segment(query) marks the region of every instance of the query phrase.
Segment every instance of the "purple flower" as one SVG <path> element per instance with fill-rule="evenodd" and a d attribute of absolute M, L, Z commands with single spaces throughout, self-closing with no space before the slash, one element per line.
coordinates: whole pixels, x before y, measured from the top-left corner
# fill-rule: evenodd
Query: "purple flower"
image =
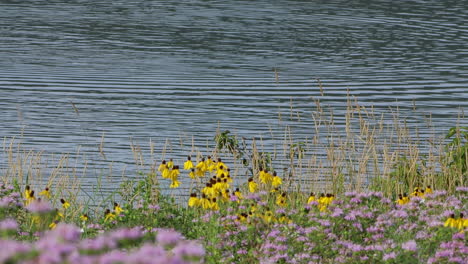
<path fill-rule="evenodd" d="M 402 244 L 402 249 L 409 251 L 416 251 L 417 249 L 417 245 L 415 241 L 413 240 L 409 240 L 411 241 L 408 241 Z"/>
<path fill-rule="evenodd" d="M 195 257 L 200 258 L 204 256 L 205 252 L 204 248 L 200 245 L 193 242 L 190 242 L 186 243 L 181 243 L 172 249 L 172 252 L 177 256 Z"/>
<path fill-rule="evenodd" d="M 458 186 L 460 187 L 456 187 L 456 191 L 461 192 L 468 192 L 468 186 Z"/>
<path fill-rule="evenodd" d="M 3 230 L 15 230 L 19 227 L 18 226 L 17 222 L 13 219 L 6 219 L 2 221 L 0 221 L 0 231 Z"/>
<path fill-rule="evenodd" d="M 383 260 L 386 261 L 391 259 L 395 259 L 396 258 L 396 254 L 395 252 L 391 252 L 383 255 Z"/>
<path fill-rule="evenodd" d="M 181 234 L 175 231 L 164 229 L 160 229 L 157 234 L 156 239 L 158 242 L 159 243 L 164 246 L 173 246 L 183 238 Z"/>
<path fill-rule="evenodd" d="M 38 200 L 34 200 L 25 208 L 32 213 L 37 213 L 41 214 L 42 213 L 46 213 L 52 211 L 53 208 L 52 207 L 48 201 Z"/>

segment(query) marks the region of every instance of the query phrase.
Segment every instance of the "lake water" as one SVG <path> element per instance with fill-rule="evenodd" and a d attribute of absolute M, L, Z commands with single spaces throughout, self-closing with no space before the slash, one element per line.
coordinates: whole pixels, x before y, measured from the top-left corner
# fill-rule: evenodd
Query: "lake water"
<path fill-rule="evenodd" d="M 468 110 L 468 11 L 464 1 L 268 1 L 87 1 L 12 1 L 0 1 L 0 134 L 5 137 L 16 137 L 26 149 L 44 150 L 46 155 L 61 153 L 86 153 L 87 171 L 80 177 L 91 187 L 97 175 L 113 161 L 113 176 L 134 175 L 133 156 L 129 146 L 132 141 L 147 150 L 150 138 L 159 154 L 168 138 L 173 144 L 167 156 L 181 157 L 190 149 L 192 136 L 199 149 L 211 143 L 217 128 L 229 129 L 244 137 L 267 136 L 269 128 L 278 123 L 278 112 L 288 112 L 291 104 L 303 117 L 302 122 L 290 124 L 298 138 L 310 136 L 310 112 L 316 109 L 311 97 L 319 97 L 324 105 L 329 105 L 339 116 L 345 109 L 347 88 L 365 106 L 374 105 L 375 112 L 386 112 L 391 107 L 399 106 L 402 115 L 416 122 L 423 122 L 424 117 L 431 111 L 434 125 L 442 131 L 456 124 L 459 112 Z M 98 151 L 103 133 L 105 159 Z M 324 96 L 320 92 L 316 78 L 323 82 Z M 1 155 L 1 162 L 5 167 L 6 155 Z M 416 101 L 417 112 L 411 111 Z"/>

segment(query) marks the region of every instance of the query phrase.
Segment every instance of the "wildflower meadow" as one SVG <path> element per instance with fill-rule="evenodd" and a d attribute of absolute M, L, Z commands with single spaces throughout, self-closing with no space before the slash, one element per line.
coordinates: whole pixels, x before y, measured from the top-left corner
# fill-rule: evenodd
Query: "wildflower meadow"
<path fill-rule="evenodd" d="M 409 154 L 391 159 L 380 176 L 363 180 L 344 172 L 336 162 L 327 167 L 332 178 L 306 185 L 306 172 L 298 165 L 307 154 L 306 145 L 300 142 L 289 144 L 286 152 L 290 157 L 282 164 L 290 164 L 292 170 L 279 170 L 272 155 L 256 150 L 254 144 L 247 147 L 228 131 L 216 133 L 214 149 L 207 155 L 198 153 L 180 158 L 161 158 L 147 170 L 138 171 L 135 177 L 126 179 L 98 204 L 88 203 L 72 192 L 65 192 L 66 186 L 59 181 L 37 182 L 19 177 L 19 170 L 10 169 L 0 184 L 0 263 L 109 263 L 368 263 L 467 263 L 468 199 L 467 172 L 468 128 L 458 127 L 449 130 L 438 159 Z M 408 148 L 416 146 L 405 143 Z M 334 159 L 330 153 L 327 159 Z"/>

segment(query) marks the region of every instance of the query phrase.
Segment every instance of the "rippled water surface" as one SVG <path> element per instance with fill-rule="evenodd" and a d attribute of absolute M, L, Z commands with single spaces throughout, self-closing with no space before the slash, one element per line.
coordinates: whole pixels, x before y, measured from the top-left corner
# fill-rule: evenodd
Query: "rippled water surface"
<path fill-rule="evenodd" d="M 456 124 L 459 112 L 468 110 L 468 12 L 463 1 L 353 1 L 203 1 L 13 1 L 0 1 L 0 89 L 1 135 L 5 137 L 17 136 L 25 147 L 52 153 L 74 153 L 78 150 L 88 153 L 88 172 L 82 176 L 91 181 L 98 173 L 104 159 L 97 149 L 104 134 L 105 160 L 113 162 L 115 176 L 123 174 L 134 164 L 130 141 L 148 145 L 150 137 L 160 153 L 167 138 L 172 139 L 174 152 L 181 137 L 190 140 L 193 134 L 198 148 L 211 142 L 217 127 L 233 130 L 241 136 L 250 137 L 267 133 L 269 128 L 278 122 L 278 112 L 288 111 L 292 100 L 294 109 L 302 114 L 303 121 L 293 125 L 297 137 L 310 137 L 310 113 L 316 107 L 310 97 L 320 97 L 323 104 L 331 106 L 338 116 L 345 110 L 347 89 L 365 106 L 374 105 L 375 112 L 386 112 L 391 107 L 399 106 L 403 115 L 417 122 L 432 111 L 433 124 L 443 130 Z M 324 95 L 320 96 L 317 78 L 323 82 Z M 411 112 L 415 100 L 418 114 Z"/>

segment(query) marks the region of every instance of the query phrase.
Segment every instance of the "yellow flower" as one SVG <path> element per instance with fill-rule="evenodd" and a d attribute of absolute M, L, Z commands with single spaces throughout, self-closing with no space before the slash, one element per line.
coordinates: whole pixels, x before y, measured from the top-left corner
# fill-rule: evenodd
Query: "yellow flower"
<path fill-rule="evenodd" d="M 239 189 L 240 188 L 236 188 L 235 192 L 234 193 L 236 197 L 240 200 L 243 199 L 243 196 Z"/>
<path fill-rule="evenodd" d="M 200 203 L 200 201 L 197 196 L 196 193 L 192 193 L 188 201 L 188 206 L 191 207 L 198 207 Z"/>
<path fill-rule="evenodd" d="M 218 158 L 218 162 L 216 164 L 216 169 L 218 170 L 222 169 L 223 170 L 228 168 L 228 166 L 227 166 L 222 162 L 221 158 Z"/>
<path fill-rule="evenodd" d="M 282 194 L 278 195 L 276 199 L 276 203 L 277 205 L 282 207 L 286 206 L 286 194 L 284 191 Z"/>
<path fill-rule="evenodd" d="M 170 188 L 176 188 L 180 186 L 180 181 L 176 180 L 172 181 L 172 182 L 170 186 Z"/>
<path fill-rule="evenodd" d="M 219 206 L 217 202 L 217 199 L 216 198 L 212 198 L 211 205 L 210 209 L 213 210 L 217 211 L 218 209 L 219 211 Z"/>
<path fill-rule="evenodd" d="M 204 162 L 206 169 L 207 169 L 214 164 L 213 159 L 212 161 L 211 156 L 208 156 L 206 160 L 206 162 L 204 158 L 201 160 Z"/>
<path fill-rule="evenodd" d="M 277 187 L 282 184 L 282 180 L 278 175 L 277 177 L 276 172 L 274 172 L 273 180 L 272 181 L 272 185 L 273 187 Z"/>
<path fill-rule="evenodd" d="M 89 221 L 87 220 L 89 219 L 87 214 L 84 214 L 80 216 L 80 220 L 83 222 Z"/>
<path fill-rule="evenodd" d="M 43 196 L 47 198 L 48 199 L 52 198 L 51 197 L 51 194 L 48 187 L 47 186 L 44 190 L 39 193 L 40 196 Z"/>
<path fill-rule="evenodd" d="M 170 179 L 173 181 L 177 181 L 178 176 L 180 175 L 179 166 L 173 166 L 173 167 L 170 174 Z"/>
<path fill-rule="evenodd" d="M 27 200 L 28 199 L 31 197 L 31 193 L 33 193 L 35 192 L 31 190 L 29 185 L 26 185 L 25 189 L 23 193 L 23 198 Z"/>
<path fill-rule="evenodd" d="M 429 194 L 433 193 L 432 189 L 430 185 L 428 185 L 425 191 L 425 193 Z"/>
<path fill-rule="evenodd" d="M 195 170 L 196 169 L 192 168 L 190 174 L 189 172 L 189 176 L 191 179 L 195 179 L 196 177 Z"/>
<path fill-rule="evenodd" d="M 267 223 L 269 223 L 273 221 L 274 220 L 273 215 L 273 213 L 269 210 L 267 210 L 263 216 L 263 220 Z"/>
<path fill-rule="evenodd" d="M 204 158 L 202 158 L 202 159 L 196 166 L 196 175 L 200 177 L 203 177 L 205 173 L 207 170 L 207 168 L 206 163 Z"/>
<path fill-rule="evenodd" d="M 172 169 L 174 165 L 173 159 L 170 159 L 168 163 L 167 162 L 167 167 L 170 169 Z"/>
<path fill-rule="evenodd" d="M 308 204 L 309 204 L 315 201 L 315 194 L 312 192 L 309 197 L 307 203 Z"/>
<path fill-rule="evenodd" d="M 165 169 L 168 169 L 167 165 L 165 160 L 164 159 L 160 165 L 159 164 L 158 171 L 162 173 Z"/>
<path fill-rule="evenodd" d="M 171 174 L 171 172 L 167 166 L 166 169 L 165 167 L 162 173 L 162 177 L 167 179 L 170 178 Z"/>
<path fill-rule="evenodd" d="M 211 207 L 211 201 L 208 199 L 207 198 L 205 194 L 202 194 L 202 197 L 200 203 L 203 209 L 210 209 Z"/>
<path fill-rule="evenodd" d="M 445 221 L 444 226 L 445 227 L 456 227 L 457 223 L 456 219 L 455 221 L 455 216 L 454 214 L 450 214 L 452 215 Z"/>
<path fill-rule="evenodd" d="M 61 204 L 62 202 L 62 206 L 64 209 L 68 209 L 70 207 L 70 203 L 64 200 L 65 199 L 60 199 Z"/>
<path fill-rule="evenodd" d="M 53 221 L 50 225 L 49 223 L 49 228 L 51 229 L 55 229 L 56 226 L 59 221 L 55 220 L 57 221 Z"/>
<path fill-rule="evenodd" d="M 114 202 L 114 211 L 116 215 L 120 215 L 123 211 L 124 213 L 124 209 L 121 208 L 117 202 Z"/>
<path fill-rule="evenodd" d="M 188 155 L 187 160 L 184 164 L 184 170 L 192 170 L 190 169 L 194 168 L 194 166 L 191 160 L 191 157 L 189 156 Z"/>
<path fill-rule="evenodd" d="M 248 182 L 249 190 L 252 193 L 256 192 L 258 189 L 258 184 L 254 182 L 253 178 L 249 178 Z"/>
<path fill-rule="evenodd" d="M 116 217 L 116 215 L 112 213 L 108 208 L 105 212 L 105 217 L 104 221 L 106 222 L 114 220 Z"/>

